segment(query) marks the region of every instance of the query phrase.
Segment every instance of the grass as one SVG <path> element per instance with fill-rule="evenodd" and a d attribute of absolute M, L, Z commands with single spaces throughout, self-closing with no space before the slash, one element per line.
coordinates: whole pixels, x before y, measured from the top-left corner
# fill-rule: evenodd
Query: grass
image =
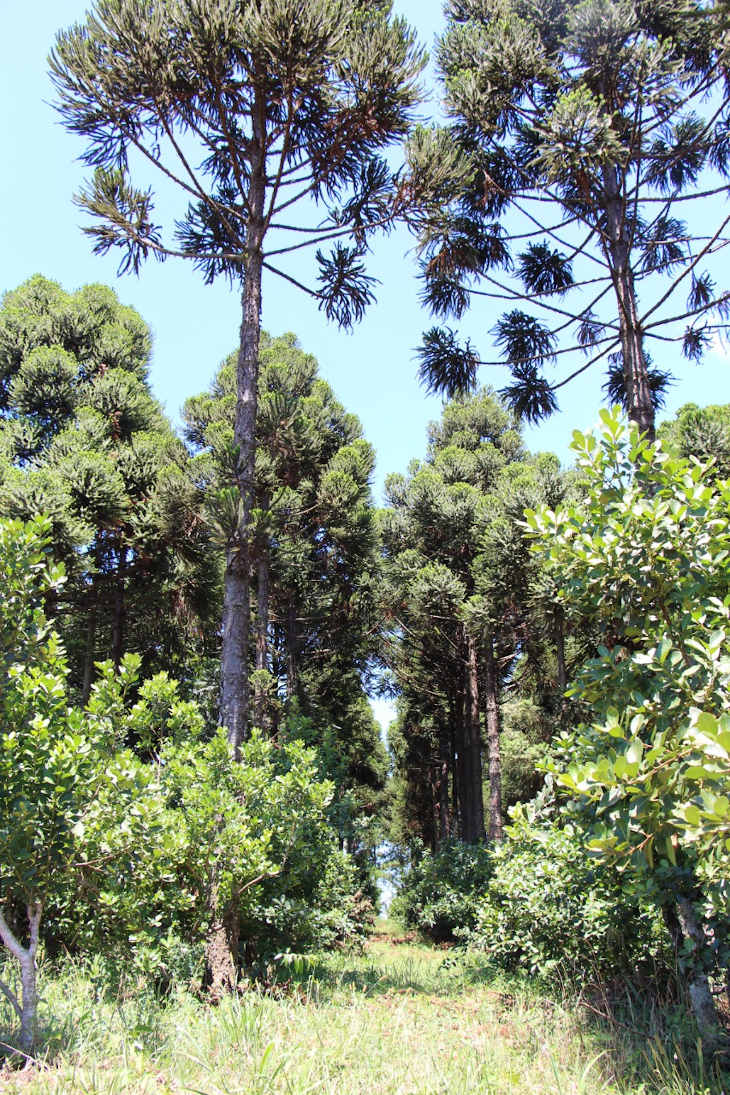
<path fill-rule="evenodd" d="M 507 980 L 478 961 L 389 934 L 380 925 L 363 956 L 323 955 L 299 968 L 281 994 L 252 989 L 214 1009 L 182 989 L 161 1002 L 145 989 L 114 994 L 90 971 L 69 964 L 44 982 L 43 1015 L 55 1019 L 44 1032 L 44 1056 L 36 1067 L 0 1073 L 1 1091 L 61 1095 L 174 1095 L 391 1095 L 684 1095 L 721 1095 L 723 1079 L 704 1075 L 701 1061 L 689 1062 L 665 1048 L 658 1028 L 643 1031 L 635 1014 L 633 1029 L 599 1020 L 594 1013 L 547 997 L 524 980 Z M 2 1023 L 11 1017 L 0 1009 L 0 1040 L 9 1040 Z"/>

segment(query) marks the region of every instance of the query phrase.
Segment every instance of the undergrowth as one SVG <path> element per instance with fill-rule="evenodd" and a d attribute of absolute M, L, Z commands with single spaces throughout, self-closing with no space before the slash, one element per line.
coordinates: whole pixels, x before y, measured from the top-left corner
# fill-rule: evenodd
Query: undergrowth
<path fill-rule="evenodd" d="M 376 933 L 362 956 L 332 954 L 293 958 L 281 964 L 266 986 L 252 986 L 214 1010 L 183 984 L 162 999 L 137 980 L 112 982 L 102 963 L 42 969 L 42 1050 L 38 1062 L 22 1070 L 17 1057 L 0 1072 L 3 1091 L 60 1095 L 177 1095 L 184 1092 L 216 1095 L 472 1095 L 718 1095 L 730 1089 L 729 1077 L 705 1060 L 670 1006 L 649 1008 L 629 993 L 620 1002 L 594 996 L 574 1003 L 546 993 L 524 978 L 497 972 L 482 959 L 381 933 Z M 10 1046 L 14 1036 L 10 1008 L 0 1001 L 0 1040 Z"/>

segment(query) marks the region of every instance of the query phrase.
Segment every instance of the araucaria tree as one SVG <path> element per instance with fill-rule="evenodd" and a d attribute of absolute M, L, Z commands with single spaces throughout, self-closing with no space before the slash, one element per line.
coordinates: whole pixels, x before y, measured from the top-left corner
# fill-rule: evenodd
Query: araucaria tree
<path fill-rule="evenodd" d="M 441 421 L 430 425 L 426 461 L 412 464 L 408 476 L 391 476 L 387 483 L 388 507 L 381 516 L 385 559 L 381 595 L 384 617 L 383 652 L 399 693 L 399 719 L 390 737 L 395 760 L 401 829 L 407 841 L 415 835 L 434 848 L 442 841 L 456 837 L 470 843 L 502 837 L 501 768 L 500 740 L 502 700 L 519 667 L 533 669 L 540 658 L 539 647 L 557 643 L 532 610 L 536 574 L 518 527 L 525 507 L 534 498 L 555 506 L 564 490 L 556 459 L 547 454 L 533 458 L 525 451 L 515 417 L 486 389 L 446 404 Z M 483 795 L 483 754 L 487 745 L 489 800 L 486 823 Z"/>
<path fill-rule="evenodd" d="M 240 287 L 242 303 L 234 439 L 238 450 L 235 477 L 241 496 L 240 520 L 226 550 L 220 718 L 235 749 L 244 738 L 248 726 L 249 566 L 255 461 L 255 434 L 263 269 L 282 276 L 310 294 L 330 318 L 347 327 L 358 320 L 374 295 L 363 259 L 372 232 L 390 226 L 404 205 L 404 191 L 383 157 L 384 150 L 407 134 L 419 95 L 417 80 L 424 61 L 412 30 L 383 0 L 98 0 L 84 23 L 59 34 L 50 62 L 65 127 L 86 139 L 84 161 L 95 173 L 77 201 L 97 222 L 86 229 L 100 254 L 121 247 L 121 270 L 138 271 L 144 258 L 178 256 L 191 260 L 208 283 L 221 274 Z M 188 201 L 187 209 L 167 217 L 167 233 L 156 219 L 153 189 L 146 187 L 147 169 Z M 317 247 L 318 288 L 307 288 L 281 266 L 292 252 Z M 142 187 L 131 176 L 145 175 Z"/>
<path fill-rule="evenodd" d="M 420 225 L 426 302 L 437 316 L 461 318 L 475 295 L 508 304 L 493 330 L 497 360 L 486 362 L 448 328 L 431 328 L 421 348 L 421 375 L 433 389 L 451 392 L 471 387 L 480 364 L 508 364 L 513 378 L 503 393 L 515 410 L 534 421 L 557 409 L 556 390 L 601 359 L 609 362 L 605 390 L 643 431 L 653 435 L 655 411 L 671 374 L 651 364 L 651 351 L 678 342 L 686 359 L 697 361 L 728 314 L 728 293 L 715 283 L 718 250 L 729 243 L 727 211 L 702 200 L 727 192 L 730 148 L 730 111 L 727 100 L 727 31 L 721 4 L 688 0 L 448 0 L 448 26 L 437 51 L 452 125 L 448 130 L 421 131 L 410 147 L 413 170 L 431 181 L 432 211 Z M 556 382 L 545 376 L 545 365 L 565 360 L 568 374 Z M 695 210 L 695 224 L 684 219 Z"/>

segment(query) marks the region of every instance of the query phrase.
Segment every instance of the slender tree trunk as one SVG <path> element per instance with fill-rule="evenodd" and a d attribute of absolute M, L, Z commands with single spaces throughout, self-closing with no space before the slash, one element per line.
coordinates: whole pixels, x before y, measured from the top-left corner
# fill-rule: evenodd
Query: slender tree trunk
<path fill-rule="evenodd" d="M 14 993 L 0 981 L 0 989 L 12 1005 L 21 1022 L 20 1047 L 23 1053 L 30 1055 L 34 1050 L 37 1037 L 37 1006 L 38 1002 L 36 968 L 36 958 L 39 941 L 39 932 L 42 913 L 42 904 L 38 899 L 28 904 L 27 911 L 29 930 L 29 944 L 27 948 L 22 946 L 10 928 L 0 910 L 0 938 L 5 946 L 18 961 L 21 969 L 22 1003 L 18 1001 Z"/>
<path fill-rule="evenodd" d="M 461 810 L 458 766 L 459 762 L 458 752 L 459 730 L 460 723 L 457 716 L 453 699 L 450 702 L 450 731 L 449 736 L 451 768 L 451 836 L 461 836 Z"/>
<path fill-rule="evenodd" d="M 265 232 L 266 171 L 265 118 L 262 100 L 258 95 L 252 111 L 253 149 L 248 196 L 248 218 L 241 303 L 242 315 L 237 363 L 237 395 L 233 442 L 237 448 L 236 476 L 241 498 L 240 517 L 237 529 L 227 547 L 224 580 L 219 723 L 224 726 L 236 761 L 249 729 L 249 632 L 251 625 L 250 585 L 250 551 L 251 515 L 254 504 L 256 440 L 255 431 L 257 410 L 262 289 L 262 249 Z M 217 887 L 213 887 L 206 957 L 206 978 L 213 998 L 234 988 L 238 958 L 238 908 L 218 908 Z"/>
<path fill-rule="evenodd" d="M 238 450 L 237 479 L 241 497 L 241 514 L 238 526 L 226 552 L 222 633 L 220 723 L 226 727 L 228 739 L 236 755 L 248 731 L 250 693 L 248 664 L 250 617 L 250 523 L 254 500 L 255 458 L 255 430 L 257 409 L 261 310 L 262 252 L 266 187 L 263 133 L 254 108 L 254 138 L 261 152 L 252 167 L 248 198 L 250 213 L 247 236 L 242 295 L 242 316 L 237 364 L 237 398 L 234 428 L 234 442 Z"/>
<path fill-rule="evenodd" d="M 91 690 L 95 657 L 97 610 L 97 594 L 96 587 L 92 584 L 90 591 L 91 595 L 87 610 L 87 619 L 86 638 L 84 656 L 84 666 L 81 697 L 82 705 L 86 705 L 89 699 Z"/>
<path fill-rule="evenodd" d="M 287 699 L 289 703 L 295 698 L 297 685 L 297 653 L 298 635 L 295 604 L 290 600 L 287 609 L 286 644 L 287 684 Z"/>
<path fill-rule="evenodd" d="M 501 842 L 503 837 L 501 780 L 500 727 L 499 688 L 499 677 L 495 658 L 493 641 L 491 637 L 487 640 L 485 652 L 486 657 L 485 688 L 485 721 L 488 750 L 489 782 L 489 839 L 496 842 Z"/>
<path fill-rule="evenodd" d="M 257 555 L 257 592 L 255 668 L 261 675 L 268 670 L 269 593 L 270 580 L 268 544 L 262 544 Z M 253 707 L 254 723 L 257 728 L 266 731 L 270 731 L 270 722 L 268 708 L 268 699 L 264 679 L 257 677 L 254 690 L 254 702 Z"/>
<path fill-rule="evenodd" d="M 555 621 L 555 641 L 557 665 L 558 677 L 558 687 L 562 697 L 567 687 L 567 674 L 565 654 L 565 638 L 564 615 L 562 607 L 558 607 L 556 612 Z"/>
<path fill-rule="evenodd" d="M 687 989 L 693 1014 L 703 1041 L 709 1045 L 715 1045 L 721 1038 L 721 1028 L 707 974 L 703 967 L 703 953 L 707 947 L 707 942 L 702 925 L 698 918 L 691 900 L 681 894 L 677 900 L 678 919 L 684 937 L 690 944 L 691 956 L 685 976 Z"/>
<path fill-rule="evenodd" d="M 469 805 L 470 801 L 469 759 L 466 728 L 466 695 L 465 682 L 462 677 L 454 696 L 453 753 L 454 789 L 453 793 L 454 809 L 457 823 L 455 835 L 462 841 L 467 839 Z"/>
<path fill-rule="evenodd" d="M 466 814 L 468 819 L 464 839 L 470 843 L 475 843 L 485 839 L 481 751 L 482 746 L 479 701 L 478 666 L 476 640 L 470 635 L 466 635 L 467 658 L 466 673 L 466 752 L 468 759 L 467 773 L 469 804 Z"/>
<path fill-rule="evenodd" d="M 451 819 L 449 795 L 450 751 L 450 742 L 449 725 L 440 724 L 439 731 L 439 758 L 437 787 L 438 785 L 438 806 L 439 842 L 449 839 L 451 832 Z"/>
<path fill-rule="evenodd" d="M 122 535 L 120 535 L 118 545 L 118 559 L 117 570 L 114 580 L 111 647 L 111 658 L 114 664 L 118 668 L 122 660 L 124 649 L 125 609 L 124 585 L 125 581 L 125 563 L 124 559 L 125 551 Z"/>
<path fill-rule="evenodd" d="M 643 332 L 641 328 L 631 261 L 630 225 L 627 221 L 627 212 L 621 192 L 616 168 L 606 167 L 603 171 L 603 186 L 608 240 L 605 246 L 618 307 L 620 337 L 628 418 L 653 441 L 655 434 L 654 407 L 649 384 L 647 363 L 643 347 Z"/>

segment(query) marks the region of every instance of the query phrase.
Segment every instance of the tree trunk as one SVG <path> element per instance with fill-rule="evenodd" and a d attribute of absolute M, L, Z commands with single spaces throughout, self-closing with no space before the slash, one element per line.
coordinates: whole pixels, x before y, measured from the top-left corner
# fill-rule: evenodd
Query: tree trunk
<path fill-rule="evenodd" d="M 111 658 L 116 668 L 119 667 L 123 656 L 125 615 L 124 580 L 125 565 L 124 560 L 125 551 L 122 536 L 120 535 L 117 549 L 118 555 L 117 570 L 114 581 L 112 620 L 111 651 Z"/>
<path fill-rule="evenodd" d="M 466 635 L 467 658 L 466 673 L 466 708 L 465 712 L 466 746 L 465 752 L 467 760 L 466 777 L 468 784 L 468 806 L 465 812 L 465 842 L 475 843 L 485 839 L 481 752 L 481 735 L 479 701 L 478 668 L 476 642 L 471 635 Z"/>
<path fill-rule="evenodd" d="M 254 725 L 262 731 L 270 731 L 267 692 L 263 675 L 268 671 L 269 592 L 269 565 L 268 544 L 261 544 L 257 556 L 257 592 L 255 668 L 261 676 L 256 678 L 253 709 Z"/>
<path fill-rule="evenodd" d="M 693 1014 L 703 1041 L 707 1045 L 714 1046 L 721 1040 L 722 1032 L 707 974 L 703 967 L 703 953 L 707 947 L 707 942 L 703 928 L 698 918 L 691 900 L 681 894 L 677 899 L 678 920 L 683 936 L 690 946 L 691 954 L 685 976 L 686 985 Z"/>
<path fill-rule="evenodd" d="M 219 724 L 224 727 L 236 762 L 249 728 L 249 633 L 251 625 L 250 585 L 250 555 L 251 515 L 254 505 L 256 438 L 262 287 L 263 242 L 265 234 L 266 166 L 264 107 L 258 96 L 252 111 L 252 160 L 247 202 L 249 213 L 247 227 L 241 302 L 242 312 L 237 368 L 237 396 L 234 426 L 234 443 L 237 449 L 236 477 L 241 499 L 239 522 L 231 541 L 227 545 L 224 577 Z M 238 955 L 238 909 L 234 907 L 222 913 L 214 894 L 206 956 L 207 978 L 213 1000 L 235 986 Z"/>
<path fill-rule="evenodd" d="M 558 686 L 562 699 L 567 687 L 567 673 L 565 655 L 565 639 L 564 616 L 562 607 L 558 607 L 556 611 L 555 622 L 555 639 L 558 679 Z"/>
<path fill-rule="evenodd" d="M 455 692 L 453 699 L 452 718 L 452 805 L 454 821 L 451 833 L 461 840 L 465 839 L 465 822 L 467 806 L 469 798 L 466 774 L 468 766 L 466 762 L 465 699 L 464 687 L 460 686 Z"/>
<path fill-rule="evenodd" d="M 207 936 L 205 958 L 205 974 L 204 983 L 211 1002 L 217 1004 L 228 994 L 236 990 L 238 978 L 239 921 L 238 912 L 235 901 L 230 902 L 227 908 L 221 909 L 219 905 L 217 884 L 212 890 L 210 902 L 210 923 Z"/>
<path fill-rule="evenodd" d="M 654 407 L 649 384 L 647 363 L 643 347 L 643 334 L 640 323 L 631 259 L 631 250 L 625 203 L 621 195 L 616 167 L 606 167 L 603 172 L 604 198 L 608 240 L 604 246 L 609 265 L 618 307 L 620 337 L 627 411 L 629 419 L 636 424 L 639 430 L 653 440 L 655 435 Z"/>
<path fill-rule="evenodd" d="M 448 725 L 441 723 L 439 727 L 439 761 L 437 787 L 438 793 L 438 824 L 439 841 L 448 840 L 451 835 L 451 817 L 449 795 L 449 782 L 451 745 Z"/>
<path fill-rule="evenodd" d="M 499 682 L 493 642 L 490 636 L 486 644 L 486 657 L 485 720 L 488 750 L 489 780 L 489 839 L 496 842 L 502 842 L 503 835 L 501 785 L 500 724 L 499 693 Z"/>
<path fill-rule="evenodd" d="M 36 968 L 36 958 L 39 940 L 39 932 L 42 913 L 42 904 L 38 899 L 26 906 L 29 926 L 29 944 L 27 948 L 22 947 L 0 911 L 0 938 L 9 951 L 18 961 L 21 969 L 22 1003 L 18 1001 L 14 993 L 0 981 L 0 989 L 12 1005 L 21 1023 L 20 1038 L 20 1050 L 27 1055 L 31 1055 L 35 1047 L 37 1036 L 37 1006 L 38 1002 Z"/>
<path fill-rule="evenodd" d="M 84 655 L 84 666 L 82 686 L 81 703 L 85 706 L 89 699 L 92 685 L 95 656 L 96 627 L 97 617 L 97 594 L 96 587 L 92 584 L 90 591 L 90 600 L 87 610 L 87 622 L 86 639 Z"/>
<path fill-rule="evenodd" d="M 238 450 L 236 476 L 241 498 L 240 521 L 226 551 L 222 629 L 220 723 L 226 727 L 228 739 L 236 755 L 248 731 L 249 701 L 249 671 L 248 664 L 250 617 L 250 522 L 254 501 L 255 457 L 255 432 L 257 408 L 261 311 L 262 251 L 266 186 L 263 135 L 258 111 L 254 108 L 254 140 L 259 149 L 259 156 L 252 166 L 248 198 L 250 213 L 248 224 L 242 295 L 242 316 L 237 364 L 237 398 L 234 428 L 234 443 Z"/>
<path fill-rule="evenodd" d="M 286 643 L 287 687 L 287 700 L 289 705 L 296 695 L 297 679 L 297 649 L 298 637 L 296 617 L 296 609 L 294 603 L 290 601 L 287 610 Z"/>

